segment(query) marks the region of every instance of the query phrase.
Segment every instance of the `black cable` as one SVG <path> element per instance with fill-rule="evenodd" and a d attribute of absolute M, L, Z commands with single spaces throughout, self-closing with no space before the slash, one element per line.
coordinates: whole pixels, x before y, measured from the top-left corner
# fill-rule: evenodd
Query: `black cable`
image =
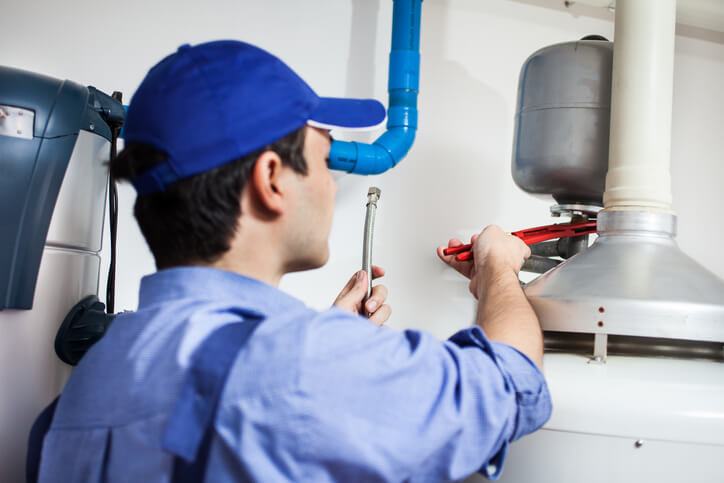
<path fill-rule="evenodd" d="M 117 221 L 117 209 L 118 199 L 116 185 L 113 175 L 109 175 L 109 213 L 110 235 L 110 262 L 107 282 L 106 299 L 107 312 L 110 314 L 114 313 L 115 297 L 116 249 Z M 117 152 L 117 147 L 116 143 L 117 137 L 117 129 L 113 129 L 113 133 L 111 145 L 111 160 L 115 159 Z"/>
<path fill-rule="evenodd" d="M 114 177 L 109 172 L 109 212 L 110 246 L 111 251 L 106 294 L 106 309 L 108 314 L 113 314 L 115 311 L 115 290 L 116 256 L 117 226 L 118 216 L 118 196 L 116 183 Z M 120 134 L 121 126 L 115 124 L 111 126 L 112 133 L 110 158 L 112 162 L 117 156 L 117 140 Z M 122 96 L 120 92 L 114 92 L 112 97 L 120 103 L 122 100 Z"/>

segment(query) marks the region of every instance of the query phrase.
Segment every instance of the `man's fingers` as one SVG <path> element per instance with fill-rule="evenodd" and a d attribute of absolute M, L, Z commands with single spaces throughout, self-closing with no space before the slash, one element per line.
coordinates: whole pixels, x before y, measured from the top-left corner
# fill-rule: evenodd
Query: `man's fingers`
<path fill-rule="evenodd" d="M 452 238 L 454 239 L 450 239 L 448 243 L 448 248 L 452 248 L 457 247 L 463 245 L 463 242 L 460 240 L 456 238 Z"/>
<path fill-rule="evenodd" d="M 447 246 L 437 246 L 437 255 L 442 261 L 466 277 L 470 279 L 470 274 L 473 264 L 469 261 L 459 261 L 455 259 L 456 255 L 445 255 L 443 251 L 447 248 L 453 248 L 458 247 L 464 244 L 461 240 L 454 238 L 449 240 Z M 472 244 L 477 237 L 473 236 Z"/>
<path fill-rule="evenodd" d="M 451 260 L 454 259 L 454 255 L 444 255 L 443 251 L 447 248 L 454 248 L 463 245 L 463 242 L 456 238 L 454 238 L 449 240 L 447 246 L 437 246 L 437 253 L 440 259 L 447 263 Z"/>
<path fill-rule="evenodd" d="M 438 246 L 436 251 L 439 258 L 445 263 L 450 264 L 455 259 L 455 255 L 445 255 L 443 251 L 447 248 L 453 248 L 462 244 L 462 243 L 456 245 L 451 243 L 452 239 L 451 242 L 449 242 L 447 247 L 443 245 Z"/>
<path fill-rule="evenodd" d="M 355 313 L 359 313 L 362 306 L 362 302 L 367 292 L 367 275 L 365 271 L 360 270 L 352 277 L 335 301 L 334 305 L 344 310 Z M 369 320 L 378 326 L 382 326 L 388 319 L 391 313 L 391 309 L 388 305 L 384 303 L 388 294 L 388 289 L 383 285 L 376 285 L 372 289 L 370 298 L 365 302 L 364 313 L 371 313 Z M 384 275 L 385 271 L 381 267 L 373 266 L 373 276 L 380 277 Z"/>
<path fill-rule="evenodd" d="M 357 280 L 357 273 L 354 273 L 347 283 L 343 288 L 339 294 L 337 298 L 337 300 L 341 299 L 342 298 L 347 294 L 348 294 L 356 282 Z"/>
<path fill-rule="evenodd" d="M 367 292 L 367 275 L 365 271 L 360 270 L 352 277 L 335 301 L 334 305 L 349 312 L 358 313 L 362 306 L 362 302 Z M 383 285 L 376 285 L 372 289 L 370 298 L 365 302 L 364 313 L 370 313 L 374 315 L 381 310 L 387 297 L 388 289 Z M 390 316 L 387 308 L 373 319 L 377 325 L 381 325 Z M 385 272 L 381 267 L 373 266 L 373 276 L 382 277 Z"/>
<path fill-rule="evenodd" d="M 356 273 L 351 276 L 351 277 L 340 293 L 340 295 L 344 295 L 348 293 L 352 288 L 355 284 L 357 280 L 357 273 Z"/>
<path fill-rule="evenodd" d="M 358 312 L 362 305 L 362 301 L 367 292 L 367 272 L 361 270 L 357 272 L 354 283 L 345 297 L 346 304 L 351 312 Z"/>
<path fill-rule="evenodd" d="M 386 323 L 390 316 L 392 311 L 391 307 L 387 304 L 384 304 L 376 310 L 369 318 L 370 321 L 376 325 L 381 327 Z"/>
<path fill-rule="evenodd" d="M 386 272 L 383 268 L 375 265 L 372 265 L 372 279 L 374 280 L 378 278 L 380 278 L 384 276 Z"/>
<path fill-rule="evenodd" d="M 343 309 L 354 313 L 361 305 L 362 299 L 366 293 L 366 272 L 360 270 L 353 275 L 336 299 L 333 305 Z"/>
<path fill-rule="evenodd" d="M 350 300 L 352 305 L 359 307 L 362 299 L 366 293 L 367 287 L 367 276 L 366 271 L 360 270 L 355 275 L 353 279 L 353 283 L 350 289 L 346 295 L 346 298 Z"/>
<path fill-rule="evenodd" d="M 528 245 L 524 245 L 526 246 L 523 249 L 523 253 L 524 259 L 528 259 L 531 255 L 532 253 L 530 248 Z"/>
<path fill-rule="evenodd" d="M 379 307 L 383 305 L 387 297 L 388 293 L 388 289 L 383 285 L 377 285 L 372 288 L 372 292 L 370 298 L 366 301 L 365 306 L 366 312 L 374 313 Z"/>

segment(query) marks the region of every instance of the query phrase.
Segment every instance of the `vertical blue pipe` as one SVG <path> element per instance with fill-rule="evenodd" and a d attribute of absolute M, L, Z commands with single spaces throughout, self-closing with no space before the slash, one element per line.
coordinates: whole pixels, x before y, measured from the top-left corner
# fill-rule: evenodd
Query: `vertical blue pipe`
<path fill-rule="evenodd" d="M 388 89 L 389 97 L 387 131 L 371 144 L 340 141 L 333 141 L 330 151 L 329 168 L 359 174 L 380 174 L 395 166 L 407 153 L 413 144 L 417 127 L 417 98 L 419 87 L 419 65 L 420 61 L 419 44 L 421 9 L 422 0 L 393 0 L 393 20 L 391 49 L 389 61 L 389 70 Z"/>

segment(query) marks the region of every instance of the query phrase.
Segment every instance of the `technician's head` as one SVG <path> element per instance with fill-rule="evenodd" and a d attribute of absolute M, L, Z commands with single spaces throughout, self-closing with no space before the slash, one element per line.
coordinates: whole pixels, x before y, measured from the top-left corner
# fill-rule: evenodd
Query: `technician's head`
<path fill-rule="evenodd" d="M 385 119 L 385 108 L 377 101 L 318 97 L 307 84 L 279 59 L 254 46 L 236 41 L 218 41 L 194 46 L 183 46 L 151 69 L 131 100 L 124 130 L 125 148 L 111 166 L 112 175 L 119 180 L 130 180 L 138 193 L 134 213 L 159 269 L 182 265 L 213 263 L 229 251 L 239 232 L 267 226 L 283 239 L 289 240 L 289 246 L 279 246 L 288 261 L 285 272 L 322 266 L 328 258 L 327 240 L 331 223 L 336 186 L 327 168 L 331 128 L 357 128 L 377 125 Z"/>

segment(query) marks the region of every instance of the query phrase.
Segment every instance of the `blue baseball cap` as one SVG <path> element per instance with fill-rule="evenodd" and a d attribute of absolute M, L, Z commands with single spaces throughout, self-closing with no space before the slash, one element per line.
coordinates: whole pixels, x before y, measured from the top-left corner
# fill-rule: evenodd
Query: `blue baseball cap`
<path fill-rule="evenodd" d="M 144 143 L 166 154 L 168 159 L 130 180 L 139 195 L 162 191 L 171 183 L 212 169 L 260 149 L 308 124 L 324 128 L 358 129 L 375 127 L 385 120 L 385 108 L 379 101 L 371 99 L 320 98 L 300 77 L 278 58 L 255 46 L 238 41 L 225 40 L 206 43 L 194 46 L 184 45 L 152 68 L 131 99 L 124 128 L 124 141 Z"/>

